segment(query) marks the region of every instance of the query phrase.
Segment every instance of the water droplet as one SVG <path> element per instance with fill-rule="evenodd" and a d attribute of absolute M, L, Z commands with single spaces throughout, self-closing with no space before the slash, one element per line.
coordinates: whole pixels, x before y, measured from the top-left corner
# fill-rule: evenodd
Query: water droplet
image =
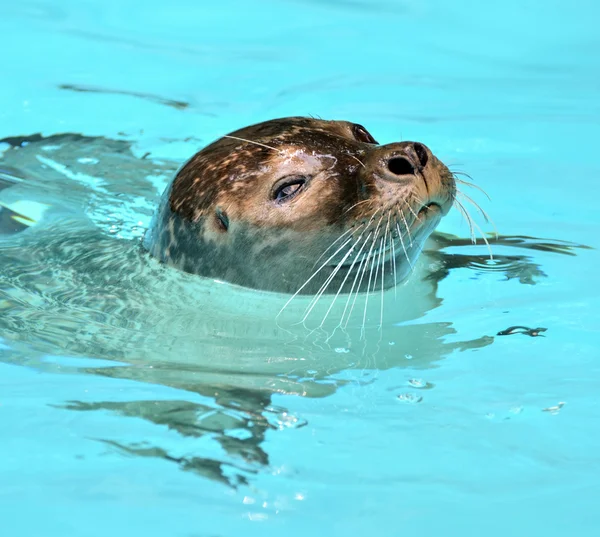
<path fill-rule="evenodd" d="M 565 402 L 558 402 L 557 405 L 549 407 L 542 409 L 543 411 L 548 412 L 549 412 L 554 415 L 558 413 L 562 408 L 565 404 Z"/>
<path fill-rule="evenodd" d="M 410 393 L 407 393 L 403 394 L 397 396 L 398 400 L 404 403 L 410 404 L 414 404 L 418 403 L 422 401 L 422 396 Z"/>
<path fill-rule="evenodd" d="M 413 387 L 421 389 L 422 388 L 428 387 L 428 383 L 422 379 L 413 378 L 408 381 L 408 384 Z"/>
<path fill-rule="evenodd" d="M 254 521 L 263 521 L 268 519 L 268 515 L 264 513 L 248 513 L 247 515 L 249 520 Z"/>
<path fill-rule="evenodd" d="M 413 358 L 413 356 L 409 354 L 406 354 L 405 357 L 405 359 L 410 360 L 414 359 Z"/>
<path fill-rule="evenodd" d="M 388 343 L 389 346 L 394 346 L 395 344 L 395 342 L 393 341 L 391 341 L 389 342 Z"/>
<path fill-rule="evenodd" d="M 100 161 L 97 158 L 83 157 L 79 158 L 78 157 L 77 161 L 82 164 L 96 164 Z"/>
<path fill-rule="evenodd" d="M 308 422 L 287 411 L 286 410 L 274 407 L 269 407 L 266 409 L 265 416 L 269 424 L 279 430 L 299 428 L 308 424 Z"/>
<path fill-rule="evenodd" d="M 342 347 L 337 347 L 339 348 L 335 348 L 335 352 L 338 353 L 349 353 L 350 351 L 350 349 Z"/>

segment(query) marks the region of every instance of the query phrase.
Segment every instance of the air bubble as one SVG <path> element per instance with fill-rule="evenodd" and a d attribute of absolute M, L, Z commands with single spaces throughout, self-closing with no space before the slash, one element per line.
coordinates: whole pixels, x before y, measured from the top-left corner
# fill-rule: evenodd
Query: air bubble
<path fill-rule="evenodd" d="M 308 422 L 285 410 L 274 407 L 268 407 L 266 410 L 265 416 L 270 425 L 279 430 L 294 429 L 305 426 Z"/>
<path fill-rule="evenodd" d="M 397 396 L 398 400 L 401 402 L 409 404 L 414 404 L 418 403 L 422 401 L 422 396 L 410 393 L 406 393 Z"/>

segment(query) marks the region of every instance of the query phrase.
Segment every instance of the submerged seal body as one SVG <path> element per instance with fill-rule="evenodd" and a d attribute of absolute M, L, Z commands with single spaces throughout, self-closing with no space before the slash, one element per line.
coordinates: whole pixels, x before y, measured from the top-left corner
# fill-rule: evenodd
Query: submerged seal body
<path fill-rule="evenodd" d="M 424 144 L 408 141 L 381 145 L 360 125 L 344 121 L 330 121 L 300 117 L 292 117 L 268 121 L 236 131 L 206 146 L 181 167 L 166 190 L 144 239 L 144 246 L 152 256 L 181 270 L 251 288 L 287 293 L 338 293 L 359 292 L 392 287 L 407 277 L 426 240 L 453 204 L 456 190 L 453 174 Z"/>

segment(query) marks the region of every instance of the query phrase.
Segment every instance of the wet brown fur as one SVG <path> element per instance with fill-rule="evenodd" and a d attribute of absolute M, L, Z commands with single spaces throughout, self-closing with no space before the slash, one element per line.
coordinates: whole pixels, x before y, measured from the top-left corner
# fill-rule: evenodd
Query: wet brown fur
<path fill-rule="evenodd" d="M 400 269 L 392 278 L 392 261 L 385 263 L 386 287 L 396 284 L 410 271 L 406 258 L 416 259 L 424 242 L 440 219 L 434 218 L 421 222 L 416 216 L 426 203 L 434 202 L 442 209 L 439 218 L 449 210 L 455 195 L 454 179 L 448 169 L 427 150 L 427 163 L 422 166 L 411 142 L 381 145 L 357 139 L 356 124 L 344 121 L 329 121 L 298 117 L 273 120 L 239 130 L 210 144 L 189 160 L 179 171 L 166 191 L 145 241 L 149 252 L 162 261 L 186 271 L 250 287 L 292 293 L 298 290 L 335 249 L 327 252 L 325 257 L 315 264 L 337 238 L 354 227 L 356 231 L 348 235 L 355 240 L 366 230 L 375 238 L 377 223 L 389 226 L 390 219 L 405 236 L 407 250 L 409 239 L 413 244 L 407 253 L 398 249 L 395 261 Z M 284 203 L 272 199 L 273 187 L 284 177 L 306 176 L 307 182 L 302 192 Z M 414 174 L 396 176 L 390 173 L 387 162 L 396 156 L 403 157 L 414 163 Z M 302 291 L 315 292 L 335 267 L 331 266 Z M 330 292 L 336 292 L 346 273 L 345 267 L 331 284 Z M 381 226 L 378 242 L 385 237 Z M 331 262 L 338 262 L 346 249 Z"/>

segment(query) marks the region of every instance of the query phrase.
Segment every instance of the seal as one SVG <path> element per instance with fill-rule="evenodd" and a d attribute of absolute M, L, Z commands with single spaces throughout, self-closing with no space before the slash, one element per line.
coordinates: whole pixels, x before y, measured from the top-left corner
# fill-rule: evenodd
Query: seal
<path fill-rule="evenodd" d="M 264 122 L 235 131 L 206 146 L 182 166 L 166 189 L 142 243 L 149 253 L 162 262 L 188 272 L 254 289 L 297 294 L 362 292 L 397 285 L 409 275 L 427 239 L 454 202 L 456 187 L 453 174 L 423 143 L 406 141 L 380 145 L 362 125 L 344 121 L 331 121 L 302 117 L 289 117 Z"/>

